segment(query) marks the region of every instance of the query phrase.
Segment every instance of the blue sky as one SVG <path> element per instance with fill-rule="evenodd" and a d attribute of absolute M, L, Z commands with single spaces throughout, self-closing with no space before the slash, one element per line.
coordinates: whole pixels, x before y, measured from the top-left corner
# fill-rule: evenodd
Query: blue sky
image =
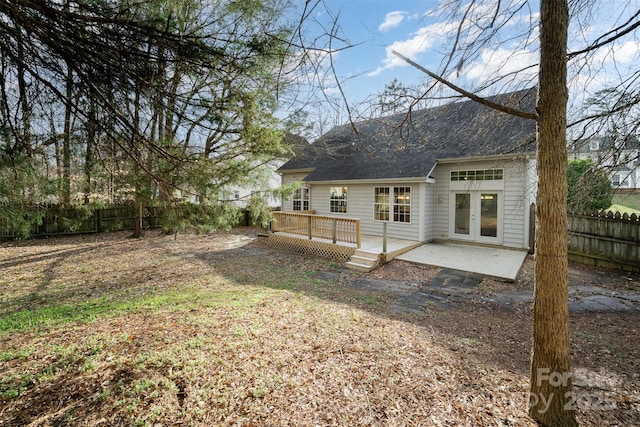
<path fill-rule="evenodd" d="M 438 71 L 444 52 L 451 47 L 447 38 L 457 30 L 458 20 L 446 21 L 439 15 L 433 14 L 439 2 L 431 0 L 380 1 L 376 0 L 325 0 L 322 8 L 315 11 L 314 20 L 325 23 L 330 22 L 333 15 L 337 16 L 342 33 L 354 47 L 336 54 L 333 60 L 346 97 L 350 102 L 356 103 L 369 96 L 380 93 L 395 78 L 406 85 L 417 85 L 427 81 L 426 76 L 388 52 L 391 47 L 434 72 Z M 480 51 L 475 61 L 463 64 L 455 75 L 446 76 L 462 87 L 473 90 L 500 65 L 505 70 L 513 71 L 527 65 L 536 65 L 538 60 L 537 40 L 536 33 L 528 42 L 509 40 L 510 34 L 529 28 L 531 22 L 537 22 L 538 3 L 534 0 L 518 11 L 518 13 L 501 34 L 502 44 Z M 569 87 L 576 96 L 592 93 L 618 78 L 620 73 L 629 73 L 640 68 L 640 33 L 633 33 L 618 42 L 612 51 L 603 52 L 596 56 L 601 72 L 595 77 L 574 76 Z M 612 22 L 626 19 L 640 8 L 640 0 L 602 0 L 592 7 L 581 11 L 571 23 L 569 51 L 584 47 L 611 28 Z M 536 67 L 526 73 L 522 80 L 535 81 Z M 330 84 L 325 93 L 335 96 L 336 88 Z M 522 1 L 513 0 L 501 3 L 503 8 Z M 495 6 L 495 1 L 479 1 L 480 5 Z M 613 71 L 611 66 L 615 62 L 618 71 Z"/>
<path fill-rule="evenodd" d="M 396 59 L 388 57 L 387 48 L 402 41 L 415 39 L 419 29 L 425 25 L 425 15 L 436 3 L 432 1 L 385 1 L 369 0 L 351 1 L 327 0 L 325 4 L 330 11 L 338 17 L 341 30 L 353 47 L 336 55 L 335 62 L 338 71 L 343 79 L 343 88 L 348 99 L 358 102 L 369 95 L 382 92 L 385 86 L 395 78 L 408 85 L 417 83 L 423 80 L 424 74 L 412 67 L 406 66 Z M 327 21 L 332 18 L 323 11 L 315 19 Z M 425 60 L 425 55 L 417 55 L 404 49 L 411 58 Z M 426 46 L 426 41 L 421 43 Z"/>

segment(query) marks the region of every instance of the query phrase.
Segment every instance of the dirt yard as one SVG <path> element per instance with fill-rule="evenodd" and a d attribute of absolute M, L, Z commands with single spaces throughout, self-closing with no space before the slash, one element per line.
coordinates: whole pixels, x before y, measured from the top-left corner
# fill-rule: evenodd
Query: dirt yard
<path fill-rule="evenodd" d="M 153 231 L 137 241 L 119 233 L 0 244 L 0 426 L 167 426 L 180 425 L 203 426 L 335 426 L 360 425 L 383 426 L 535 426 L 526 413 L 531 328 L 530 311 L 526 303 L 506 310 L 486 300 L 469 301 L 444 308 L 434 306 L 417 315 L 396 316 L 388 310 L 398 299 L 397 293 L 362 289 L 350 284 L 361 278 L 404 282 L 417 289 L 427 287 L 439 269 L 394 261 L 366 275 L 347 270 L 339 263 L 270 250 L 252 228 L 240 228 L 224 234 L 167 236 Z M 582 426 L 640 425 L 640 311 L 579 313 L 571 316 L 571 341 L 577 414 Z M 613 289 L 640 291 L 640 277 L 571 265 L 570 284 L 589 284 Z M 515 284 L 486 280 L 479 285 L 486 296 L 507 289 L 533 289 L 533 260 L 528 258 Z"/>

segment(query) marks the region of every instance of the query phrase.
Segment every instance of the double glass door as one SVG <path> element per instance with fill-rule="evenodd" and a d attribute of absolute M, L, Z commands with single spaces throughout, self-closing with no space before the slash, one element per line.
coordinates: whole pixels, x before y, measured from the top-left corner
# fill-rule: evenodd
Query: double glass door
<path fill-rule="evenodd" d="M 453 222 L 450 231 L 451 237 L 454 238 L 489 243 L 501 243 L 501 214 L 502 196 L 501 192 L 491 191 L 469 191 L 467 192 L 454 192 L 452 195 L 453 200 L 452 213 Z"/>

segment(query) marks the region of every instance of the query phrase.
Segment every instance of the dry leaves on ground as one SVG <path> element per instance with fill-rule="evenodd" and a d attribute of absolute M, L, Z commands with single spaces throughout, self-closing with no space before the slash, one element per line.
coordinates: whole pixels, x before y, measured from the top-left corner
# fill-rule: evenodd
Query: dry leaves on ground
<path fill-rule="evenodd" d="M 177 239 L 154 232 L 139 240 L 127 239 L 125 233 L 3 244 L 0 249 L 0 321 L 32 312 L 31 324 L 0 333 L 0 425 L 65 425 L 279 425 L 326 426 L 363 425 L 397 426 L 462 425 L 535 425 L 526 414 L 530 326 L 528 312 L 511 312 L 481 303 L 429 309 L 419 316 L 393 316 L 387 310 L 398 296 L 342 286 L 357 277 L 404 281 L 426 287 L 438 269 L 394 262 L 367 275 L 348 271 L 339 263 L 269 250 L 253 229 L 243 228 L 211 235 L 177 235 Z M 583 425 L 632 425 L 640 422 L 638 391 L 640 320 L 636 313 L 573 316 L 572 349 L 575 369 L 586 379 L 580 390 L 588 390 L 577 413 Z M 616 404 L 616 411 L 595 409 L 598 397 Z M 330 271 L 337 280 L 319 280 L 317 271 Z"/>

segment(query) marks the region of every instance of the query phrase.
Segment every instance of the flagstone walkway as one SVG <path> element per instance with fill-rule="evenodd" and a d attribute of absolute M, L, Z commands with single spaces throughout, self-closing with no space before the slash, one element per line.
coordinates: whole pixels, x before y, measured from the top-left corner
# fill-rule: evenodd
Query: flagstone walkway
<path fill-rule="evenodd" d="M 399 281 L 370 279 L 359 277 L 348 282 L 346 286 L 367 290 L 395 294 L 400 297 L 390 308 L 390 313 L 399 315 L 414 314 L 420 314 L 431 307 L 448 307 L 461 302 L 478 302 L 492 304 L 508 310 L 512 310 L 529 307 L 533 300 L 533 292 L 528 290 L 524 291 L 516 291 L 504 290 L 489 296 L 478 291 L 478 286 L 485 276 L 479 274 L 444 268 L 425 286 L 418 288 L 409 282 Z M 623 311 L 640 311 L 640 293 L 632 290 L 614 290 L 586 285 L 577 285 L 569 287 L 569 309 L 571 313 L 592 312 Z M 318 277 L 325 280 L 333 280 L 334 274 L 327 274 L 319 273 Z"/>

